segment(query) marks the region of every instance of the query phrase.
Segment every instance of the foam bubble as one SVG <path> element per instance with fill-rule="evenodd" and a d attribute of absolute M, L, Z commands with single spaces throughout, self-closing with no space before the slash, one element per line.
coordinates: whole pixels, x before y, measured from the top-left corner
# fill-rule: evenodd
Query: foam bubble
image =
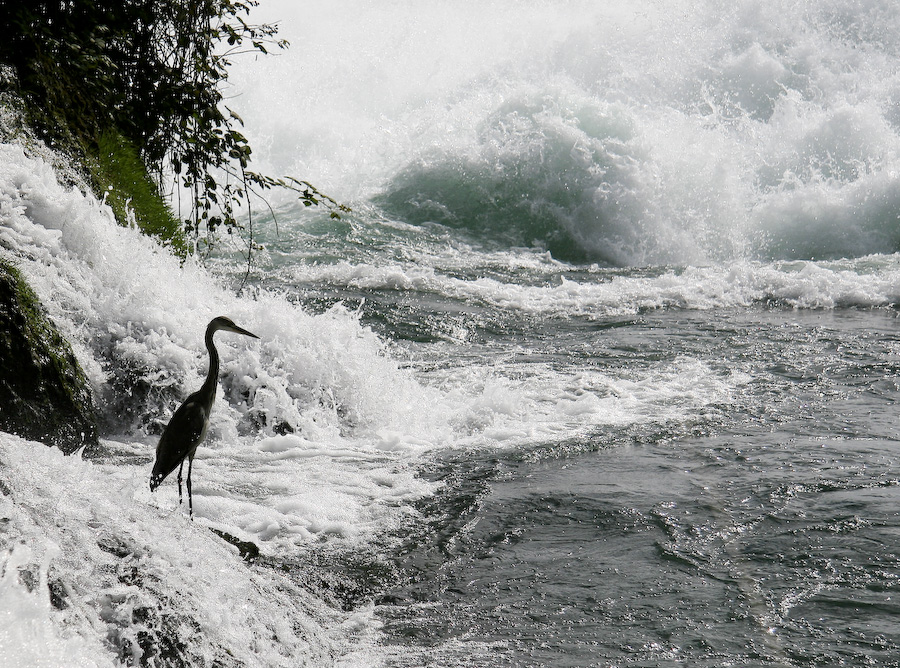
<path fill-rule="evenodd" d="M 266 666 L 346 652 L 368 623 L 366 614 L 347 620 L 292 584 L 245 568 L 234 548 L 203 529 L 211 528 L 257 545 L 266 556 L 295 555 L 298 550 L 334 545 L 361 548 L 409 519 L 413 502 L 435 489 L 416 475 L 422 454 L 442 448 L 515 447 L 527 443 L 554 441 L 612 426 L 685 419 L 726 400 L 742 380 L 687 359 L 617 375 L 599 371 L 561 372 L 548 364 L 531 365 L 527 374 L 511 373 L 494 359 L 461 365 L 441 365 L 424 375 L 360 321 L 360 314 L 339 305 L 319 315 L 308 314 L 281 295 L 261 289 L 239 297 L 195 261 L 182 264 L 135 230 L 117 227 L 108 208 L 89 195 L 61 186 L 41 159 L 29 157 L 18 147 L 0 144 L 0 238 L 73 342 L 97 389 L 100 406 L 108 420 L 122 420 L 105 444 L 112 464 L 86 462 L 10 436 L 0 436 L 3 482 L 12 494 L 2 496 L 11 540 L 45 538 L 60 546 L 59 573 L 75 595 L 69 617 L 41 608 L 38 635 L 50 638 L 67 625 L 90 646 L 105 637 L 125 657 L 150 651 L 146 640 L 174 623 L 177 638 L 200 636 L 197 652 L 224 652 L 252 664 L 260 655 Z M 688 293 L 704 275 L 657 275 L 654 286 L 615 277 L 599 281 L 570 280 L 519 285 L 498 278 L 452 279 L 438 271 L 353 266 L 347 263 L 333 266 L 334 280 L 380 282 L 394 289 L 434 290 L 506 308 L 559 313 L 611 309 L 631 290 L 631 308 L 670 281 L 674 292 Z M 258 341 L 221 335 L 222 375 L 208 439 L 198 451 L 193 466 L 195 523 L 187 521 L 172 479 L 152 495 L 147 486 L 155 426 L 148 413 L 163 421 L 187 389 L 199 386 L 206 369 L 202 333 L 209 318 L 224 312 L 261 337 Z M 545 255 L 525 252 L 506 271 L 559 271 L 565 268 Z M 467 255 L 447 252 L 445 262 L 468 262 Z M 10 605 L 22 610 L 35 601 L 16 599 Z M 505 264 L 511 257 L 500 251 L 490 260 Z"/>

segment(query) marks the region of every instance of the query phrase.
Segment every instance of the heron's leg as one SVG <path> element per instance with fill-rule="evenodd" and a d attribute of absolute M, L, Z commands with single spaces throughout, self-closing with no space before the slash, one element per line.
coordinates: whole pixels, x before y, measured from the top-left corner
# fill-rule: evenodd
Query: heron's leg
<path fill-rule="evenodd" d="M 192 456 L 188 458 L 187 488 L 188 497 L 189 501 L 189 512 L 191 519 L 193 518 L 192 499 L 192 486 L 191 481 L 192 461 L 193 457 Z"/>
<path fill-rule="evenodd" d="M 179 502 L 179 504 L 182 504 L 182 479 L 183 459 L 179 467 L 178 478 Z"/>

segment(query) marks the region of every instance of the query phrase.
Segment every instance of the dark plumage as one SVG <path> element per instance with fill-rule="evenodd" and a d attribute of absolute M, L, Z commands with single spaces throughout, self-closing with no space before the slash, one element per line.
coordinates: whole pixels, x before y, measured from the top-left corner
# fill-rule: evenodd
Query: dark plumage
<path fill-rule="evenodd" d="M 210 362 L 207 377 L 201 388 L 189 396 L 177 410 L 164 430 L 156 449 L 156 459 L 150 479 L 150 488 L 153 492 L 171 472 L 178 466 L 179 503 L 182 499 L 182 471 L 185 457 L 188 461 L 187 486 L 190 513 L 192 517 L 191 471 L 193 458 L 197 448 L 206 435 L 210 413 L 215 398 L 219 368 L 219 356 L 213 341 L 214 333 L 219 330 L 236 333 L 255 338 L 260 338 L 252 333 L 237 326 L 227 317 L 221 316 L 212 320 L 207 327 L 205 341 L 210 357 Z"/>

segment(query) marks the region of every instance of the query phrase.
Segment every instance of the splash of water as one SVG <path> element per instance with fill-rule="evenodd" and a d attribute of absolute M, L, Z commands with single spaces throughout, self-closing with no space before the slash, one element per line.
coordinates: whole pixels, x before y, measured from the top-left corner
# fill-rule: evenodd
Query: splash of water
<path fill-rule="evenodd" d="M 263 162 L 277 171 L 296 171 L 350 202 L 374 199 L 390 216 L 413 223 L 436 222 L 505 244 L 545 246 L 562 259 L 597 260 L 616 265 L 692 264 L 741 259 L 822 259 L 894 252 L 900 248 L 900 130 L 898 60 L 900 9 L 889 0 L 867 0 L 847 9 L 845 2 L 646 2 L 612 8 L 584 2 L 443 4 L 347 0 L 298 8 L 280 2 L 267 5 L 263 19 L 283 19 L 282 30 L 295 46 L 284 56 L 254 63 L 238 74 L 238 106 L 248 119 Z"/>

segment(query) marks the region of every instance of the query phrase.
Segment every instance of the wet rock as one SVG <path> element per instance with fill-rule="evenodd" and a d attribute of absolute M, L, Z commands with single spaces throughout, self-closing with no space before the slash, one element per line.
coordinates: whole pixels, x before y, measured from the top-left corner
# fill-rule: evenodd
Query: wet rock
<path fill-rule="evenodd" d="M 89 384 L 68 343 L 44 312 L 37 297 L 13 266 L 0 259 L 0 430 L 58 447 L 69 455 L 81 447 L 96 448 L 99 443 L 95 410 Z"/>
<path fill-rule="evenodd" d="M 228 533 L 211 527 L 211 531 L 219 536 L 227 542 L 235 546 L 239 551 L 240 557 L 249 563 L 252 563 L 260 557 L 260 551 L 258 546 L 254 543 L 247 541 L 243 541 Z"/>

